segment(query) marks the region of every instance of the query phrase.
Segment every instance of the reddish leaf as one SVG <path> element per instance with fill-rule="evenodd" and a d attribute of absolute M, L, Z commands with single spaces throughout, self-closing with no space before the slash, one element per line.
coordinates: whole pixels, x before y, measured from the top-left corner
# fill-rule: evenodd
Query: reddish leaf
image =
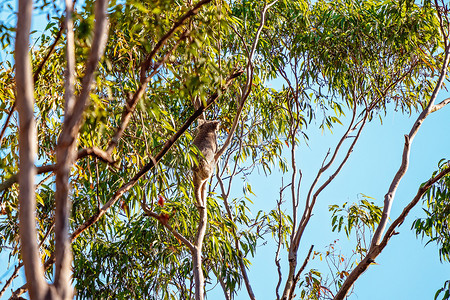
<path fill-rule="evenodd" d="M 162 207 L 164 206 L 164 200 L 163 196 L 159 195 L 158 198 L 158 205 Z"/>

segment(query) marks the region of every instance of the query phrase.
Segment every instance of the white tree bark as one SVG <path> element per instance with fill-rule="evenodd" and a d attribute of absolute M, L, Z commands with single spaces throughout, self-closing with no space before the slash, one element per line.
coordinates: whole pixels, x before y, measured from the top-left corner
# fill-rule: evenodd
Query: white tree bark
<path fill-rule="evenodd" d="M 45 281 L 43 269 L 40 263 L 40 257 L 36 236 L 35 211 L 36 207 L 35 196 L 35 183 L 34 183 L 36 171 L 34 164 L 37 152 L 37 143 L 36 126 L 34 118 L 34 102 L 33 91 L 34 91 L 28 43 L 30 34 L 33 0 L 19 0 L 19 5 L 16 36 L 15 50 L 16 72 L 15 77 L 16 81 L 17 97 L 16 101 L 19 118 L 19 168 L 20 170 L 18 178 L 19 186 L 19 229 L 22 258 L 25 266 L 25 272 L 29 290 L 30 298 L 35 299 L 44 299 L 49 291 L 49 287 Z"/>

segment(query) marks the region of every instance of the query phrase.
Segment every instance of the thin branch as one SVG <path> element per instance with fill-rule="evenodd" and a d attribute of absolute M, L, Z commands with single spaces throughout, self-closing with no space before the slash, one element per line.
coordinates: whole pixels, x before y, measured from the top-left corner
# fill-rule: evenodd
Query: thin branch
<path fill-rule="evenodd" d="M 43 68 L 46 63 L 55 50 L 56 46 L 61 38 L 62 34 L 65 29 L 65 22 L 61 22 L 60 28 L 58 32 L 55 37 L 55 38 L 43 60 L 40 62 L 34 73 L 33 78 L 35 85 L 39 78 L 39 75 Z M 73 5 L 74 5 L 76 1 L 73 1 Z"/>
<path fill-rule="evenodd" d="M 6 282 L 5 285 L 0 292 L 0 298 L 1 298 L 8 287 L 12 282 L 18 275 L 18 273 L 22 265 L 20 265 L 20 264 L 16 266 L 13 273 L 10 277 Z"/>
<path fill-rule="evenodd" d="M 10 120 L 15 109 L 16 103 L 17 102 L 14 102 L 11 107 L 7 117 L 4 125 L 0 133 L 0 143 L 5 133 L 8 126 Z"/>
<path fill-rule="evenodd" d="M 401 226 L 404 220 L 411 210 L 418 202 L 429 189 L 434 184 L 445 176 L 450 174 L 450 167 L 447 168 L 438 173 L 435 177 L 431 178 L 423 185 L 419 189 L 412 201 L 404 208 L 402 212 L 390 226 L 387 230 L 385 235 L 380 245 L 384 248 L 389 240 L 395 233 L 395 228 Z"/>
<path fill-rule="evenodd" d="M 320 178 L 325 171 L 331 166 L 336 158 L 343 143 L 348 137 L 350 133 L 353 129 L 352 127 L 355 121 L 357 109 L 357 105 L 355 102 L 354 105 L 352 112 L 352 118 L 347 130 L 341 138 L 335 148 L 332 156 L 327 164 L 325 164 L 326 158 L 327 157 L 325 157 L 324 161 L 315 178 L 308 192 L 307 198 L 305 206 L 305 211 L 309 209 L 310 205 L 311 197 L 313 191 Z M 326 155 L 327 156 L 329 155 L 329 151 Z"/>

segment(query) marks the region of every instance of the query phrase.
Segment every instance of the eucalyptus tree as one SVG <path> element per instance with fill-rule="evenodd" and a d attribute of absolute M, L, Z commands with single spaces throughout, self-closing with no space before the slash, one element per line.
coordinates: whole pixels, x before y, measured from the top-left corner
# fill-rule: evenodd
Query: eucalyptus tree
<path fill-rule="evenodd" d="M 24 264 L 29 284 L 15 291 L 17 297 L 28 289 L 32 299 L 41 299 L 47 293 L 54 298 L 71 298 L 70 267 L 73 254 L 73 277 L 77 298 L 202 299 L 206 290 L 215 283 L 222 287 L 224 299 L 233 299 L 240 290 L 251 299 L 256 299 L 247 271 L 261 241 L 272 236 L 278 246 L 274 250 L 279 277 L 275 292 L 278 299 L 293 299 L 298 287 L 302 298 L 345 298 L 355 282 L 385 247 L 410 210 L 427 194 L 430 220 L 416 220 L 416 232 L 440 243 L 442 258 L 448 259 L 445 216 L 446 185 L 449 169 L 443 161 L 440 170 L 419 189 L 417 195 L 390 227 L 386 228 L 395 191 L 407 168 L 412 139 L 427 116 L 448 104 L 448 99 L 435 105 L 435 98 L 445 81 L 448 58 L 448 11 L 443 2 L 417 4 L 412 1 L 210 1 L 86 1 L 77 4 L 67 0 L 65 9 L 46 1 L 35 3 L 51 21 L 31 49 L 31 65 L 28 61 L 31 2 L 20 0 L 16 41 L 16 65 L 5 62 L 0 72 L 0 95 L 2 102 L 1 160 L 1 188 L 0 248 L 20 261 L 2 293 Z M 351 262 L 328 287 L 320 280 L 321 273 L 306 268 L 314 247 L 300 243 L 321 193 L 336 178 L 349 159 L 367 123 L 382 117 L 392 107 L 407 113 L 422 111 L 406 140 L 402 164 L 386 196 L 384 207 L 378 207 L 368 199 L 351 206 L 331 205 L 333 230 L 358 231 L 355 247 L 360 263 Z M 191 168 L 197 163 L 199 151 L 192 143 L 196 118 L 220 121 L 218 161 L 214 177 L 210 181 L 205 209 L 194 204 Z M 296 153 L 309 125 L 331 129 L 340 122 L 345 113 L 351 114 L 348 127 L 333 150 L 325 157 L 304 197 L 299 194 L 303 172 L 298 165 Z M 280 187 L 280 198 L 270 211 L 251 212 L 249 203 L 253 193 L 248 177 L 261 170 L 267 174 L 275 169 L 291 174 L 291 182 Z M 1 41 L 6 47 L 13 36 L 11 23 L 0 22 Z M 268 88 L 266 81 L 280 78 L 285 84 L 279 89 Z M 283 246 L 290 252 L 285 263 L 279 257 Z M 286 208 L 282 199 L 288 189 L 291 203 Z M 244 188 L 241 194 L 235 192 L 236 181 Z M 307 255 L 299 262 L 299 248 Z M 283 277 L 282 263 L 289 272 Z"/>

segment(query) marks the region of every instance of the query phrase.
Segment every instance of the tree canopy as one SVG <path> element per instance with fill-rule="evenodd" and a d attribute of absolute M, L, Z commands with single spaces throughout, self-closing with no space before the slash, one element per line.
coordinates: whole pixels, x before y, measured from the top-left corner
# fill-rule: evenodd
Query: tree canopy
<path fill-rule="evenodd" d="M 439 114 L 450 100 L 437 101 L 438 93 L 445 87 L 450 56 L 450 29 L 448 5 L 440 1 L 419 3 L 409 0 L 352 0 L 196 1 L 67 1 L 65 6 L 45 0 L 20 0 L 17 7 L 9 0 L 0 5 L 0 10 L 17 17 L 0 18 L 0 42 L 3 46 L 0 69 L 1 128 L 0 139 L 0 251 L 10 254 L 15 270 L 0 292 L 1 297 L 22 266 L 25 270 L 28 284 L 12 293 L 16 298 L 28 290 L 31 298 L 72 299 L 71 279 L 78 299 L 203 299 L 214 286 L 220 286 L 224 299 L 256 298 L 248 274 L 261 246 L 270 241 L 276 264 L 269 271 L 279 273 L 275 292 L 277 299 L 345 299 L 358 288 L 357 281 L 363 272 L 368 271 L 413 208 L 422 205 L 426 216 L 413 221 L 412 230 L 429 243 L 437 243 L 441 261 L 449 262 L 450 247 L 449 224 L 449 161 L 436 159 L 437 170 L 420 185 L 414 198 L 401 203 L 403 211 L 398 217 L 390 214 L 396 191 L 408 168 L 414 138 L 430 114 Z M 328 204 L 331 217 L 321 216 L 332 232 L 344 232 L 352 242 L 354 256 L 344 259 L 334 247 L 324 252 L 303 241 L 316 204 L 325 189 L 340 176 L 368 123 L 381 122 L 392 110 L 418 117 L 405 136 L 402 156 L 398 158 L 399 168 L 391 182 L 383 203 L 363 194 L 358 203 L 336 203 L 334 199 L 320 199 Z M 219 120 L 217 164 L 209 182 L 206 207 L 196 206 L 191 173 L 203 155 L 192 143 L 198 119 Z M 316 127 L 334 134 L 336 126 L 345 128 L 316 170 L 304 170 L 297 151 L 308 146 L 309 128 Z M 280 193 L 269 210 L 254 210 L 255 193 L 251 178 L 267 175 L 279 172 L 288 182 L 266 188 Z M 323 255 L 335 263 L 336 269 L 320 270 L 307 268 L 310 260 Z M 450 299 L 449 280 L 436 293 L 436 299 Z M 29 36 L 31 14 L 45 25 Z M 310 184 L 301 181 L 306 171 L 314 178 Z"/>

